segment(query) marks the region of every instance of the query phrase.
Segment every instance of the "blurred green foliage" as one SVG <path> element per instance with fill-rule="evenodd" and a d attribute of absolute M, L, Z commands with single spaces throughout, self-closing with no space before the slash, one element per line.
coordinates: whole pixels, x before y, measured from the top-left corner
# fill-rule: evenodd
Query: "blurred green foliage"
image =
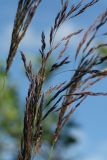
<path fill-rule="evenodd" d="M 8 134 L 14 138 L 18 138 L 20 137 L 21 129 L 22 131 L 22 126 L 20 112 L 19 98 L 15 86 L 9 86 L 9 82 L 7 77 L 6 76 L 4 70 L 3 72 L 3 68 L 0 67 L 0 129 L 7 134 Z"/>
<path fill-rule="evenodd" d="M 105 47 L 103 47 L 99 50 L 101 55 L 106 56 L 107 56 L 107 48 Z"/>
<path fill-rule="evenodd" d="M 99 49 L 99 52 L 100 56 L 105 57 L 107 56 L 107 47 L 103 47 Z M 107 60 L 103 62 L 99 67 L 103 69 L 106 69 L 107 67 Z"/>

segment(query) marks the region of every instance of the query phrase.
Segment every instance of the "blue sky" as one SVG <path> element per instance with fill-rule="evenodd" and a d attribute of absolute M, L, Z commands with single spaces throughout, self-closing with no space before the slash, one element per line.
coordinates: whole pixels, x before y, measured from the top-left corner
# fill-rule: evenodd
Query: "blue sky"
<path fill-rule="evenodd" d="M 106 160 L 107 158 L 107 124 L 106 126 L 107 118 L 107 97 L 88 97 L 74 114 L 74 119 L 76 119 L 76 122 L 80 124 L 81 126 L 81 131 L 78 131 L 78 136 L 79 136 L 81 140 L 80 141 L 81 143 L 77 146 L 80 151 L 84 156 L 83 160 Z M 23 91 L 21 94 L 21 100 L 23 101 L 24 97 L 25 97 L 28 85 L 26 79 L 22 73 L 22 61 L 20 64 L 21 58 L 19 51 L 19 50 L 23 50 L 27 55 L 31 54 L 35 54 L 40 46 L 40 37 L 41 31 L 44 31 L 48 37 L 49 30 L 60 6 L 59 4 L 60 4 L 59 0 L 43 0 L 43 4 L 42 2 L 39 9 L 38 7 L 37 15 L 33 19 L 33 20 L 25 37 L 19 48 L 16 58 L 14 61 L 11 71 L 11 73 L 14 77 L 14 82 L 12 83 L 17 83 L 17 84 L 20 88 L 23 82 Z M 0 59 L 4 59 L 4 63 L 8 54 L 8 51 L 11 38 L 11 32 L 15 14 L 17 6 L 17 1 L 13 0 L 10 1 L 0 0 Z M 87 11 L 81 16 L 74 20 L 65 24 L 59 32 L 58 38 L 62 37 L 62 36 L 67 34 L 70 32 L 77 30 L 81 28 L 85 28 L 90 25 L 97 16 L 99 14 L 103 12 L 107 6 L 107 1 L 105 0 L 100 0 L 100 2 L 93 7 L 91 8 Z M 96 91 L 103 91 L 107 92 L 107 78 L 99 83 L 94 87 L 92 88 Z M 75 40 L 72 46 L 72 43 L 71 46 L 72 52 L 75 51 L 75 47 L 77 46 L 77 40 Z M 23 78 L 20 78 L 20 74 L 21 76 Z"/>

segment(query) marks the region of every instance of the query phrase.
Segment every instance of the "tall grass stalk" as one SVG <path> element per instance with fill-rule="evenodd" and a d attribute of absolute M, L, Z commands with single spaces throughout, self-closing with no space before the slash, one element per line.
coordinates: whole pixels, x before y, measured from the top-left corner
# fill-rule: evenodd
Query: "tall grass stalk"
<path fill-rule="evenodd" d="M 55 43 L 55 38 L 60 28 L 66 21 L 71 20 L 79 16 L 89 8 L 93 6 L 101 0 L 91 0 L 87 2 L 83 0 L 78 1 L 76 4 L 71 4 L 69 0 L 61 0 L 61 7 L 50 29 L 49 42 L 46 42 L 44 32 L 41 33 L 41 47 L 39 50 L 41 57 L 41 65 L 39 70 L 37 74 L 35 75 L 32 68 L 32 62 L 26 63 L 26 57 L 24 51 L 21 51 L 22 60 L 25 68 L 26 76 L 29 81 L 29 86 L 28 93 L 26 99 L 26 104 L 24 116 L 23 127 L 23 131 L 22 135 L 20 151 L 19 150 L 18 160 L 30 160 L 31 158 L 32 150 L 35 150 L 35 153 L 38 153 L 41 147 L 42 141 L 42 137 L 44 133 L 44 128 L 43 123 L 51 113 L 52 115 L 54 111 L 57 115 L 57 121 L 55 130 L 53 135 L 52 142 L 52 146 L 49 158 L 49 160 L 51 159 L 51 155 L 53 151 L 54 146 L 57 142 L 59 138 L 62 129 L 72 115 L 84 100 L 89 96 L 97 96 L 102 95 L 106 97 L 107 93 L 99 92 L 96 93 L 88 89 L 92 86 L 103 79 L 107 76 L 107 70 L 102 70 L 98 69 L 98 65 L 103 63 L 103 62 L 107 61 L 107 56 L 101 56 L 98 52 L 99 49 L 103 47 L 107 47 L 106 41 L 97 45 L 94 42 L 100 29 L 107 24 L 107 9 L 92 23 L 86 31 L 80 28 L 74 32 L 64 36 L 59 42 Z M 8 73 L 12 63 L 17 51 L 17 49 L 26 32 L 31 21 L 40 3 L 42 3 L 42 0 L 19 0 L 18 6 L 14 23 L 11 42 L 9 54 L 7 60 L 6 72 Z M 47 62 L 51 56 L 57 52 L 56 60 L 55 64 L 54 61 L 48 72 L 53 73 L 63 66 L 71 63 L 70 56 L 66 56 L 66 52 L 69 45 L 70 48 L 70 40 L 76 36 L 78 37 L 80 33 L 84 33 L 82 38 L 77 46 L 75 56 L 75 64 L 79 58 L 78 64 L 76 68 L 72 70 L 72 74 L 70 73 L 71 78 L 67 81 L 62 82 L 58 84 L 53 87 L 49 87 L 46 92 L 42 89 L 45 82 L 46 76 L 46 70 Z M 52 95 L 45 108 L 44 106 L 46 98 L 46 96 Z M 102 33 L 102 36 L 106 35 L 106 33 Z M 63 74 L 66 73 L 62 71 Z"/>

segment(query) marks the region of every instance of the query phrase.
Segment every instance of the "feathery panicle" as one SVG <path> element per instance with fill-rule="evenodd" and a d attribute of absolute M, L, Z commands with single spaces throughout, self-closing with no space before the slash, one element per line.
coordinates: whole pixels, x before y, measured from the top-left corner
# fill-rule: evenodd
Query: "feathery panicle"
<path fill-rule="evenodd" d="M 31 61 L 27 66 L 25 55 L 21 51 L 22 58 L 24 65 L 26 75 L 29 81 L 29 87 L 28 94 L 26 100 L 26 106 L 24 120 L 24 124 L 22 145 L 21 150 L 19 154 L 19 159 L 23 160 L 23 156 L 27 160 L 31 158 L 31 152 L 34 147 L 37 153 L 40 149 L 42 138 L 43 133 L 44 135 L 44 131 L 42 128 L 43 121 L 45 121 L 48 116 L 54 112 L 57 114 L 57 119 L 58 119 L 54 133 L 52 143 L 55 144 L 60 136 L 61 130 L 67 122 L 71 116 L 84 100 L 89 96 L 98 96 L 100 95 L 107 96 L 107 93 L 99 92 L 96 93 L 92 91 L 88 91 L 88 88 L 95 84 L 107 76 L 107 70 L 94 69 L 99 65 L 103 63 L 103 62 L 107 61 L 107 56 L 102 56 L 97 53 L 98 49 L 102 47 L 107 47 L 107 43 L 101 43 L 97 45 L 93 43 L 96 38 L 98 32 L 101 27 L 105 24 L 107 24 L 107 10 L 102 13 L 94 22 L 88 29 L 84 34 L 76 50 L 75 59 L 79 58 L 79 54 L 82 55 L 76 68 L 72 70 L 72 74 L 70 80 L 62 82 L 59 84 L 52 87 L 47 88 L 47 91 L 43 92 L 43 87 L 46 77 L 46 69 L 47 61 L 56 50 L 59 49 L 58 55 L 55 62 L 54 61 L 49 70 L 49 73 L 54 72 L 59 68 L 70 63 L 69 56 L 65 56 L 65 52 L 66 52 L 69 45 L 69 41 L 75 36 L 78 36 L 84 29 L 80 29 L 77 31 L 64 36 L 59 42 L 55 43 L 54 39 L 55 39 L 57 33 L 61 25 L 68 20 L 78 16 L 84 12 L 87 9 L 92 6 L 100 0 L 92 0 L 84 5 L 82 0 L 75 5 L 74 4 L 70 5 L 68 0 L 65 1 L 61 1 L 62 6 L 56 17 L 53 25 L 50 30 L 49 40 L 48 44 L 46 44 L 44 31 L 41 35 L 41 47 L 39 51 L 41 55 L 41 59 L 42 59 L 40 68 L 37 74 L 33 74 L 32 65 Z M 47 103 L 45 101 L 46 97 L 50 95 L 52 96 Z M 106 36 L 106 32 L 101 35 Z M 61 44 L 63 46 L 60 52 Z M 46 104 L 45 108 L 44 106 L 45 102 Z"/>
<path fill-rule="evenodd" d="M 8 72 L 12 63 L 13 59 L 14 58 L 18 48 L 19 44 L 23 38 L 34 15 L 41 1 L 42 0 L 19 0 L 18 6 L 15 19 L 14 22 L 13 30 L 12 35 L 10 48 L 7 60 L 6 71 L 7 72 Z"/>

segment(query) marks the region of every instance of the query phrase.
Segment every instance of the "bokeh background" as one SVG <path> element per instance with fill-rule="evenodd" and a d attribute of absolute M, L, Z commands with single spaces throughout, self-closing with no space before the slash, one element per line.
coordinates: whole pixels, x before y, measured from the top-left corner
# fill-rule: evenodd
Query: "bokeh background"
<path fill-rule="evenodd" d="M 11 33 L 18 2 L 14 0 L 10 0 L 4 1 L 5 0 L 0 0 L 0 160 L 6 160 L 15 159 L 18 150 L 17 146 L 19 142 L 20 136 L 20 132 L 22 128 L 22 123 L 24 111 L 25 102 L 25 98 L 27 94 L 28 82 L 24 73 L 23 62 L 22 64 L 20 52 L 22 50 L 26 55 L 29 60 L 30 58 L 35 65 L 34 71 L 37 71 L 39 64 L 39 56 L 38 50 L 41 45 L 41 32 L 44 31 L 46 36 L 47 42 L 50 28 L 57 13 L 60 6 L 60 0 L 44 0 L 41 4 L 37 11 L 36 15 L 33 20 L 17 52 L 17 55 L 14 61 L 9 74 L 8 81 L 5 80 L 4 69 L 11 39 Z M 107 124 L 106 126 L 107 118 L 107 97 L 101 97 L 89 97 L 85 100 L 74 114 L 72 118 L 74 123 L 71 125 L 72 131 L 68 126 L 68 131 L 74 139 L 71 139 L 68 141 L 75 144 L 67 146 L 65 145 L 69 143 L 64 144 L 62 152 L 66 149 L 66 155 L 65 160 L 67 160 L 67 156 L 79 160 L 107 160 Z M 67 22 L 59 31 L 57 36 L 56 41 L 65 35 L 71 32 L 76 31 L 81 28 L 87 28 L 91 24 L 92 24 L 96 17 L 100 14 L 106 9 L 107 5 L 107 0 L 100 0 L 96 5 L 89 9 L 84 13 L 80 16 L 72 21 Z M 105 79 L 92 88 L 95 91 L 102 91 L 107 92 L 107 79 Z M 79 41 L 81 37 L 73 39 L 68 53 L 74 55 Z M 99 32 L 97 41 L 94 43 L 98 43 L 104 41 L 105 39 L 101 37 Z M 57 80 L 64 77 L 63 76 L 59 76 Z M 66 132 L 65 134 L 63 130 L 64 135 L 66 138 Z M 49 85 L 49 81 L 48 81 L 46 85 Z M 72 3 L 77 1 L 72 0 Z M 75 66 L 74 61 L 72 66 Z M 106 29 L 104 26 L 104 30 Z M 56 75 L 52 75 L 53 77 Z"/>

